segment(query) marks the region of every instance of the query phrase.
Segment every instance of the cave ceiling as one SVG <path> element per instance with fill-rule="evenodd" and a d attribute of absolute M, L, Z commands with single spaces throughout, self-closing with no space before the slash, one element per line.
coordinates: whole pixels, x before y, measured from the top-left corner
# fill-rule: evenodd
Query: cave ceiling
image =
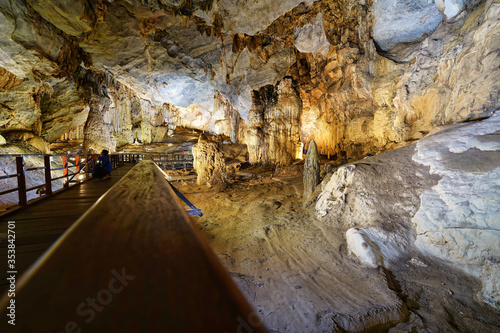
<path fill-rule="evenodd" d="M 340 42 L 340 30 L 357 23 L 343 17 L 344 6 L 371 6 L 371 1 L 312 1 L 288 0 L 284 1 L 196 0 L 123 0 L 115 1 L 93 0 L 0 0 L 1 43 L 0 66 L 21 78 L 32 77 L 36 79 L 71 76 L 79 65 L 108 74 L 135 91 L 139 96 L 156 104 L 169 103 L 181 107 L 196 105 L 208 109 L 212 106 L 214 93 L 220 90 L 245 117 L 251 106 L 251 91 L 280 80 L 296 60 L 297 52 L 322 52 L 326 55 L 330 46 Z M 385 50 L 392 48 L 399 42 L 407 42 L 433 30 L 442 17 L 436 6 L 425 1 L 399 1 L 397 6 L 390 1 L 378 1 L 374 9 L 381 13 L 375 29 L 381 48 Z M 402 20 L 412 22 L 394 38 Z M 417 13 L 426 18 L 411 20 Z"/>
<path fill-rule="evenodd" d="M 251 1 L 229 0 L 72 0 L 0 0 L 0 133 L 29 132 L 46 140 L 46 145 L 78 127 L 86 127 L 84 148 L 102 145 L 112 149 L 134 143 L 164 142 L 167 133 L 177 126 L 226 135 L 232 142 L 248 144 L 250 160 L 289 164 L 313 138 L 321 154 L 357 156 L 384 150 L 420 138 L 438 125 L 492 115 L 498 100 L 498 52 L 499 0 L 306 0 L 267 0 Z M 104 128 L 109 131 L 105 138 L 91 138 Z M 87 126 L 97 117 L 99 126 Z"/>
<path fill-rule="evenodd" d="M 250 53 L 245 47 L 233 53 L 233 35 L 258 36 L 279 17 L 299 5 L 300 1 L 262 1 L 254 2 L 227 0 L 218 1 L 167 1 L 149 0 L 137 1 L 39 0 L 14 1 L 0 0 L 1 42 L 0 65 L 21 79 L 38 75 L 44 78 L 70 76 L 80 66 L 108 74 L 135 91 L 139 96 L 156 104 L 170 103 L 180 107 L 187 107 L 194 104 L 209 109 L 213 104 L 213 97 L 217 89 L 229 97 L 234 105 L 246 111 L 250 106 L 250 90 L 268 84 L 276 83 L 294 62 L 295 53 L 287 45 L 278 45 L 264 54 Z M 253 42 L 261 49 L 262 40 Z"/>

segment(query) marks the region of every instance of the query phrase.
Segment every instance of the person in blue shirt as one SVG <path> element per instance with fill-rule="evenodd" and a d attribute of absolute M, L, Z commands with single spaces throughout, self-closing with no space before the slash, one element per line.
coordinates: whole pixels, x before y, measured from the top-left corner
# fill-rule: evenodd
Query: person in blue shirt
<path fill-rule="evenodd" d="M 112 166 L 111 163 L 108 150 L 103 150 L 98 158 L 99 162 L 99 164 L 95 166 L 95 169 L 93 173 L 93 177 L 98 178 L 107 179 L 111 177 Z"/>

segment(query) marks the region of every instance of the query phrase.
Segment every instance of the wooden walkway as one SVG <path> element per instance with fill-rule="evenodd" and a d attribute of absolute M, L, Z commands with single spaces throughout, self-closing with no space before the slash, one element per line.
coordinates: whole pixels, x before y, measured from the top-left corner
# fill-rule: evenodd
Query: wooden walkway
<path fill-rule="evenodd" d="M 18 211 L 0 218 L 0 256 L 1 268 L 7 261 L 7 221 L 15 221 L 16 249 L 16 262 L 17 276 L 20 277 L 51 245 L 57 239 L 88 209 L 110 188 L 122 178 L 135 164 L 126 163 L 121 167 L 113 170 L 111 179 L 102 180 L 98 179 L 93 179 L 47 198 Z M 0 281 L 0 296 L 8 289 L 8 283 L 3 271 Z"/>
<path fill-rule="evenodd" d="M 16 282 L 15 314 L 10 313 L 8 306 L 13 300 L 5 295 L 0 300 L 0 317 L 16 316 L 15 327 L 11 326 L 9 332 L 84 332 L 101 333 L 118 332 L 122 333 L 153 332 L 179 333 L 220 332 L 267 332 L 262 323 L 189 216 L 158 165 L 151 160 L 143 160 L 136 165 L 72 225 L 28 272 Z M 58 206 L 64 209 L 65 200 Z"/>

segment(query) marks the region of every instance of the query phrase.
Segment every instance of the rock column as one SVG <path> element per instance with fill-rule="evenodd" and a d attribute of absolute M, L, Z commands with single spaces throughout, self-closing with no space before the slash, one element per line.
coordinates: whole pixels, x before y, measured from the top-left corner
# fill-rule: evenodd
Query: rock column
<path fill-rule="evenodd" d="M 89 108 L 90 109 L 84 129 L 84 138 L 82 150 L 85 152 L 100 153 L 102 149 L 106 149 L 112 152 L 116 151 L 116 142 L 112 134 L 112 126 L 105 123 L 102 109 L 106 109 L 110 103 L 109 99 L 103 98 L 102 101 L 97 97 L 91 97 Z"/>
<path fill-rule="evenodd" d="M 309 148 L 307 152 L 305 161 L 303 181 L 304 188 L 303 199 L 303 204 L 305 205 L 313 199 L 316 186 L 320 183 L 320 174 L 321 160 L 317 148 L 316 144 L 313 139 L 310 143 Z"/>
<path fill-rule="evenodd" d="M 206 184 L 210 187 L 219 184 L 223 184 L 227 182 L 226 166 L 223 155 L 222 138 L 219 138 L 222 140 L 213 141 L 209 139 L 202 133 L 199 138 L 198 144 L 192 148 L 194 160 L 194 167 L 197 173 L 197 184 L 202 185 Z"/>

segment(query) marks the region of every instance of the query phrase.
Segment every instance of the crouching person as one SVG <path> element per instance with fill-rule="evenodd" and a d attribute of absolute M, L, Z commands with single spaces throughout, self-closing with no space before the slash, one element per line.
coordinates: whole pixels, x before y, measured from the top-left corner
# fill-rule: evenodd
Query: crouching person
<path fill-rule="evenodd" d="M 108 150 L 103 150 L 98 158 L 99 162 L 100 163 L 95 165 L 94 170 L 92 174 L 94 178 L 105 179 L 107 179 L 111 177 L 112 166 L 111 163 Z"/>

